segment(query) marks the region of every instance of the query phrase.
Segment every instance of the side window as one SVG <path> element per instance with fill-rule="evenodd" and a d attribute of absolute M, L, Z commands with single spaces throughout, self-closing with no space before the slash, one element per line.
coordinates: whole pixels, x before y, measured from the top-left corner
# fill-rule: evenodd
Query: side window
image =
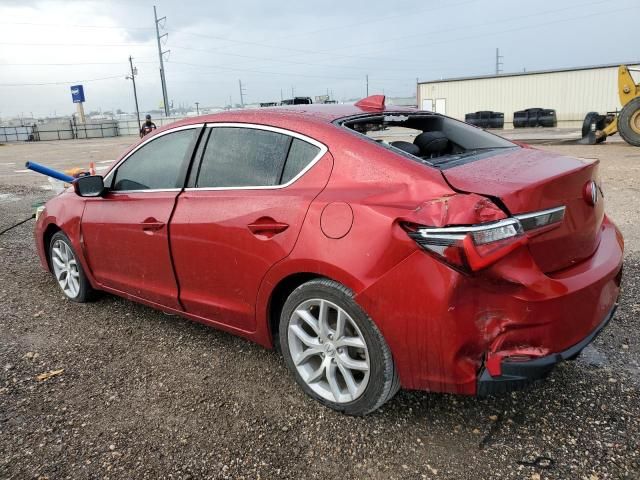
<path fill-rule="evenodd" d="M 279 184 L 284 162 L 289 149 L 292 137 L 271 131 L 240 127 L 214 127 L 212 131 L 201 164 L 196 187 L 232 187 L 255 186 L 270 186 Z"/>
<path fill-rule="evenodd" d="M 320 150 L 318 147 L 297 138 L 294 138 L 291 145 L 280 184 L 285 184 L 290 181 L 309 165 L 309 164 L 318 154 Z"/>
<path fill-rule="evenodd" d="M 118 191 L 129 190 L 164 189 L 175 188 L 187 153 L 197 129 L 187 129 L 163 135 L 151 141 L 142 147 L 125 160 L 117 169 L 114 176 L 112 190 Z"/>

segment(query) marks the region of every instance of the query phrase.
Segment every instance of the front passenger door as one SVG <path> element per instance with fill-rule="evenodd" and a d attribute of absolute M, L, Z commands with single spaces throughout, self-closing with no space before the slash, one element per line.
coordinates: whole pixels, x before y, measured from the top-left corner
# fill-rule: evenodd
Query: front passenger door
<path fill-rule="evenodd" d="M 105 183 L 111 185 L 107 194 L 102 197 L 87 199 L 82 219 L 82 233 L 85 250 L 89 265 L 96 279 L 103 287 L 159 305 L 179 309 L 178 292 L 169 249 L 168 226 L 176 199 L 184 184 L 186 173 L 199 130 L 193 127 L 184 127 L 155 136 L 134 151 L 105 178 Z"/>

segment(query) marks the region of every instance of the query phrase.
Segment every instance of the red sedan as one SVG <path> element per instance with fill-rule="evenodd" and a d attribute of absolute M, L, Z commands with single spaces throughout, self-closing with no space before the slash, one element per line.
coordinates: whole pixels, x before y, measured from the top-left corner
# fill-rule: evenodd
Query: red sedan
<path fill-rule="evenodd" d="M 575 358 L 612 318 L 619 294 L 623 252 L 623 236 L 605 214 L 597 161 L 576 159 L 522 147 L 464 123 L 432 112 L 385 107 L 382 96 L 372 96 L 353 105 L 324 105 L 236 111 L 183 120 L 153 132 L 124 154 L 105 176 L 84 177 L 74 182 L 74 188 L 50 200 L 37 220 L 36 239 L 40 258 L 70 300 L 84 302 L 98 289 L 240 335 L 270 348 L 278 345 L 293 376 L 307 394 L 331 408 L 358 416 L 372 411 L 391 398 L 399 388 L 482 395 L 514 389 L 545 376 L 558 361 Z"/>

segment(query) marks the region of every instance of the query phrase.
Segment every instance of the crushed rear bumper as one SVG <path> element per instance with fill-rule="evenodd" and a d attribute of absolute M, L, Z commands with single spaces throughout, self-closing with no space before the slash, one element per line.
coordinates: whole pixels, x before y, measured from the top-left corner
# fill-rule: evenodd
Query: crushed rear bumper
<path fill-rule="evenodd" d="M 500 366 L 501 374 L 493 377 L 487 367 L 483 366 L 478 376 L 477 391 L 478 396 L 484 396 L 508 392 L 522 388 L 535 381 L 545 378 L 560 361 L 575 359 L 585 347 L 591 343 L 607 325 L 614 315 L 617 308 L 616 303 L 602 321 L 589 335 L 579 342 L 566 350 L 530 360 L 522 361 L 511 361 L 507 358 L 501 359 Z"/>

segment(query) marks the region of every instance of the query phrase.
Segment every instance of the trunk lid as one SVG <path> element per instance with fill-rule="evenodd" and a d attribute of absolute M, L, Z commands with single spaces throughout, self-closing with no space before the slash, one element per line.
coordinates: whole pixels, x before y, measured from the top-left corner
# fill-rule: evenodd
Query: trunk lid
<path fill-rule="evenodd" d="M 530 237 L 529 248 L 537 264 L 543 272 L 550 273 L 566 268 L 592 255 L 598 246 L 604 210 L 598 175 L 598 161 L 577 159 L 528 148 L 520 148 L 496 153 L 477 161 L 441 170 L 442 174 L 453 188 L 460 191 L 499 198 L 511 215 L 523 214 L 562 206 L 566 207 L 564 218 L 560 225 L 552 229 L 527 232 Z M 598 198 L 595 205 L 590 205 L 584 194 L 585 187 L 592 179 L 598 186 Z"/>

